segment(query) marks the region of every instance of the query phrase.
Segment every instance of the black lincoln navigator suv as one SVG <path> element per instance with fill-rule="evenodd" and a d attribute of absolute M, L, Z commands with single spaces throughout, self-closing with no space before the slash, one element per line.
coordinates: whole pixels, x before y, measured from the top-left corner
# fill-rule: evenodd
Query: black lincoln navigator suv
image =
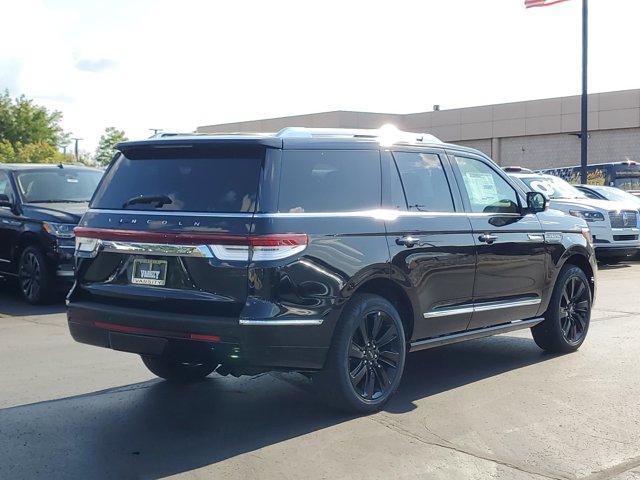
<path fill-rule="evenodd" d="M 0 275 L 16 280 L 23 298 L 29 303 L 40 304 L 57 298 L 61 299 L 73 284 L 74 270 L 74 228 L 85 211 L 103 172 L 99 169 L 70 165 L 34 164 L 12 164 L 0 163 Z"/>
<path fill-rule="evenodd" d="M 482 152 L 440 142 L 435 137 L 389 130 L 340 130 L 289 128 L 273 135 L 180 136 L 121 143 L 76 231 L 76 282 L 68 297 L 68 322 L 76 341 L 138 354 L 153 374 L 177 382 L 198 380 L 213 372 L 237 375 L 274 370 L 300 371 L 308 375 L 329 400 L 351 411 L 370 412 L 381 408 L 398 388 L 408 352 L 529 327 L 538 346 L 552 352 L 574 352 L 586 338 L 595 290 L 595 261 L 590 235 L 584 220 L 547 209 L 544 195 L 524 192 Z"/>

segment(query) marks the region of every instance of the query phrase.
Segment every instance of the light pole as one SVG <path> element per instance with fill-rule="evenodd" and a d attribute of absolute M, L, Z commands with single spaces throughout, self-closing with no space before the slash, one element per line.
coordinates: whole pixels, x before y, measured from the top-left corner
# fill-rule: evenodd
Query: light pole
<path fill-rule="evenodd" d="M 72 138 L 71 140 L 75 142 L 74 153 L 76 162 L 80 161 L 79 160 L 79 151 L 78 147 L 79 141 L 84 140 L 81 138 Z"/>
<path fill-rule="evenodd" d="M 588 70 L 588 0 L 583 0 L 582 9 L 582 86 L 581 109 L 581 132 L 580 136 L 581 144 L 581 163 L 580 176 L 582 185 L 587 183 L 588 142 L 588 89 L 587 91 Z"/>

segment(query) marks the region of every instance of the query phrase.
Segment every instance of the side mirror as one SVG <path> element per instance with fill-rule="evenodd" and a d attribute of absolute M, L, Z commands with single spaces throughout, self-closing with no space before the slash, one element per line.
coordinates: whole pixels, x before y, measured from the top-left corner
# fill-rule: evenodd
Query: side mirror
<path fill-rule="evenodd" d="M 9 207 L 9 208 L 13 207 L 13 204 L 9 198 L 8 195 L 4 194 L 0 194 L 0 207 Z"/>
<path fill-rule="evenodd" d="M 527 192 L 526 196 L 527 204 L 527 210 L 532 213 L 536 213 L 541 212 L 546 210 L 547 206 L 547 199 L 543 193 L 537 192 Z"/>

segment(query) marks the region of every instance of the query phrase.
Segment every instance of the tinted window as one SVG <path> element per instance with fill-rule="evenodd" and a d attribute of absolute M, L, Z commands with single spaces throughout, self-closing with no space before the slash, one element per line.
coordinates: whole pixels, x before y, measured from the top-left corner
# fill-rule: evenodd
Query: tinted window
<path fill-rule="evenodd" d="M 101 171 L 57 168 L 56 169 L 23 171 L 16 174 L 16 181 L 23 199 L 27 203 L 50 202 L 89 202 L 99 182 L 102 175 Z"/>
<path fill-rule="evenodd" d="M 396 165 L 392 163 L 391 167 L 390 178 L 390 184 L 392 208 L 405 211 L 407 210 L 407 204 L 405 195 L 399 173 Z"/>
<path fill-rule="evenodd" d="M 427 154 L 403 152 L 393 152 L 398 167 L 404 188 L 409 210 L 416 211 L 447 212 L 453 212 L 454 208 L 450 190 L 439 156 L 434 154 Z"/>
<path fill-rule="evenodd" d="M 136 210 L 162 210 L 200 212 L 253 212 L 255 209 L 261 160 L 257 153 L 249 157 L 231 153 L 195 158 L 176 157 L 160 158 L 138 158 L 132 159 L 121 155 L 108 171 L 92 203 L 93 208 L 119 209 L 136 197 L 145 197 L 151 200 L 146 203 L 135 202 L 127 207 Z M 154 197 L 165 198 L 159 202 L 151 201 Z"/>
<path fill-rule="evenodd" d="M 293 212 L 291 213 L 353 211 L 379 208 L 381 199 L 381 179 L 379 153 L 373 150 L 363 151 L 332 151 L 306 150 L 302 151 L 290 150 L 283 153 L 279 200 L 279 212 Z"/>
<path fill-rule="evenodd" d="M 11 199 L 13 198 L 11 185 L 9 181 L 8 175 L 5 173 L 0 171 L 0 194 L 2 194 L 6 195 Z"/>
<path fill-rule="evenodd" d="M 486 164 L 478 160 L 469 158 L 456 156 L 456 161 L 459 167 L 462 178 L 470 204 L 472 213 L 518 213 L 519 209 L 519 204 L 516 192 L 499 174 Z"/>

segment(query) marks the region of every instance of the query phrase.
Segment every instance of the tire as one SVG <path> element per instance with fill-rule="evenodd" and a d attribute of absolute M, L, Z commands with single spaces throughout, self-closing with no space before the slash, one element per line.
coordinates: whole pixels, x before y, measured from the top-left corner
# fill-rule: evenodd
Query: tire
<path fill-rule="evenodd" d="M 397 311 L 391 303 L 382 297 L 371 294 L 356 294 L 349 302 L 342 313 L 334 334 L 333 342 L 327 357 L 326 368 L 313 378 L 318 392 L 327 402 L 340 409 L 351 413 L 364 414 L 372 413 L 382 409 L 398 388 L 405 365 L 406 345 L 403 324 Z"/>
<path fill-rule="evenodd" d="M 549 306 L 544 316 L 545 320 L 532 328 L 532 335 L 537 345 L 544 350 L 553 353 L 568 353 L 576 351 L 585 340 L 589 327 L 592 302 L 591 292 L 588 280 L 585 274 L 579 267 L 571 265 L 565 265 L 560 272 L 556 281 Z"/>
<path fill-rule="evenodd" d="M 160 356 L 149 356 L 143 355 L 141 357 L 144 364 L 149 370 L 157 376 L 171 382 L 180 383 L 191 383 L 203 380 L 219 366 L 208 363 L 197 363 L 183 362 Z"/>
<path fill-rule="evenodd" d="M 28 246 L 21 252 L 18 268 L 18 285 L 23 298 L 29 303 L 35 305 L 39 305 L 47 303 L 51 301 L 53 297 L 54 282 L 49 268 L 46 263 L 44 255 L 39 248 L 32 246 Z"/>

